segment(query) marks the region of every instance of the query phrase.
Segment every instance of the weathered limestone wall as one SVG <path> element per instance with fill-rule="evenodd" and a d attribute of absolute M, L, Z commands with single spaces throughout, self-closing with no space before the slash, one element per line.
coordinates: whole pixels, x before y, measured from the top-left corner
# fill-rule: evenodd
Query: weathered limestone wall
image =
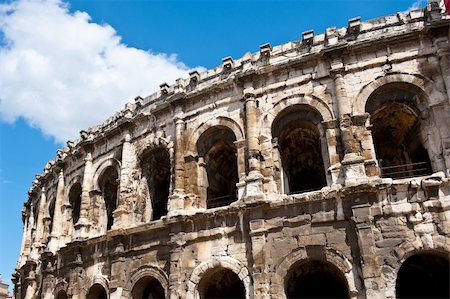
<path fill-rule="evenodd" d="M 101 125 L 81 132 L 80 139 L 69 143 L 34 181 L 23 210 L 24 231 L 20 256 L 14 280 L 16 298 L 139 298 L 150 295 L 168 298 L 205 298 L 218 294 L 244 298 L 291 298 L 307 291 L 300 282 L 309 277 L 321 277 L 333 294 L 353 298 L 403 298 L 404 270 L 412 263 L 428 262 L 448 270 L 450 247 L 450 134 L 449 19 L 432 2 L 423 10 L 415 10 L 365 22 L 352 18 L 347 28 L 328 28 L 325 34 L 315 35 L 310 31 L 304 32 L 301 40 L 274 47 L 262 45 L 259 53 L 245 55 L 239 59 L 224 58 L 221 66 L 201 73 L 192 72 L 189 79 L 179 79 L 173 87 L 162 83 L 160 92 L 145 98 L 139 97 Z M 311 281 L 311 288 L 323 289 Z"/>

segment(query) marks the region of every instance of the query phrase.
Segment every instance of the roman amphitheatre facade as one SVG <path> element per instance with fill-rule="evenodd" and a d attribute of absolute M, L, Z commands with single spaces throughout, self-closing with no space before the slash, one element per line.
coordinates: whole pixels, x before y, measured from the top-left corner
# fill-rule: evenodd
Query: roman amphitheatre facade
<path fill-rule="evenodd" d="M 351 18 L 346 28 L 328 28 L 325 33 L 303 32 L 300 40 L 278 46 L 262 45 L 260 51 L 238 59 L 224 58 L 220 66 L 202 73 L 194 72 L 172 85 L 162 84 L 159 92 L 144 98 L 138 97 L 121 111 L 98 126 L 82 131 L 78 140 L 68 143 L 34 180 L 23 210 L 23 239 L 17 268 L 13 277 L 15 298 L 118 298 L 296 298 L 319 297 L 362 298 L 449 297 L 450 211 L 450 85 L 449 16 L 443 13 L 437 3 L 431 2 L 426 8 L 367 21 Z"/>

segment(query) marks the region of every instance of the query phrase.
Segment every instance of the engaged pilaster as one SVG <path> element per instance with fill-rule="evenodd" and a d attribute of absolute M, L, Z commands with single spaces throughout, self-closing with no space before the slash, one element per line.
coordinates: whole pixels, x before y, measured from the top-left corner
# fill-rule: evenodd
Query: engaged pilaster
<path fill-rule="evenodd" d="M 258 135 L 258 108 L 256 102 L 255 95 L 251 90 L 244 93 L 245 103 L 246 130 L 247 150 L 248 163 L 249 171 L 245 179 L 245 190 L 243 196 L 244 202 L 252 202 L 258 200 L 264 199 L 263 186 L 263 176 L 260 169 L 260 158 L 261 154 L 260 149 Z"/>
<path fill-rule="evenodd" d="M 122 147 L 122 159 L 120 177 L 118 203 L 116 210 L 114 212 L 114 220 L 113 229 L 121 228 L 125 228 L 129 222 L 130 210 L 130 199 L 133 195 L 130 188 L 131 183 L 130 179 L 132 175 L 132 172 L 136 164 L 136 155 L 134 147 L 131 143 L 131 135 L 128 133 L 126 133 Z"/>
<path fill-rule="evenodd" d="M 361 155 L 361 146 L 355 135 L 355 128 L 352 119 L 351 112 L 351 106 L 346 91 L 345 81 L 342 74 L 344 70 L 342 59 L 337 56 L 333 56 L 331 60 L 331 72 L 334 82 L 335 95 L 339 112 L 339 125 L 344 152 L 344 156 L 341 162 L 344 169 L 345 177 L 345 185 L 349 186 L 367 183 L 368 181 L 365 170 L 364 159 Z"/>
<path fill-rule="evenodd" d="M 56 198 L 54 212 L 52 229 L 50 237 L 50 240 L 48 244 L 48 250 L 54 253 L 59 249 L 59 241 L 62 231 L 61 231 L 64 224 L 62 221 L 62 211 L 63 199 L 65 190 L 64 181 L 64 173 L 62 168 L 58 175 L 58 181 Z"/>
<path fill-rule="evenodd" d="M 184 202 L 185 198 L 184 181 L 184 155 L 183 157 L 184 139 L 183 132 L 185 127 L 185 123 L 179 114 L 175 119 L 175 140 L 174 163 L 174 176 L 173 193 L 169 196 L 168 207 L 168 215 L 169 217 L 181 214 L 183 213 L 185 203 Z"/>
<path fill-rule="evenodd" d="M 80 238 L 84 238 L 88 237 L 89 230 L 90 226 L 89 216 L 90 202 L 90 192 L 92 188 L 93 169 L 92 160 L 92 154 L 89 150 L 86 154 L 84 172 L 82 186 L 82 190 L 80 210 L 80 216 L 78 221 L 75 225 L 75 231 L 76 229 L 75 235 Z"/>

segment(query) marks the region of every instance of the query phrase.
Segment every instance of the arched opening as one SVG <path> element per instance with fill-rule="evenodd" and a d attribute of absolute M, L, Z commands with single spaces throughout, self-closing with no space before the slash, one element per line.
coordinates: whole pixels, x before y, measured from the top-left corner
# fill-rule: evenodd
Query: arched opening
<path fill-rule="evenodd" d="M 119 181 L 118 172 L 114 166 L 108 166 L 103 172 L 99 179 L 98 184 L 102 193 L 105 204 L 107 219 L 107 227 L 108 231 L 112 226 L 114 221 L 113 213 L 117 206 L 117 202 Z"/>
<path fill-rule="evenodd" d="M 101 285 L 97 283 L 90 288 L 90 289 L 86 297 L 88 299 L 106 299 L 108 298 L 107 293 L 104 287 Z"/>
<path fill-rule="evenodd" d="M 204 167 L 206 170 L 207 182 L 204 182 L 206 187 L 206 204 L 207 208 L 211 208 L 228 205 L 232 202 L 236 200 L 236 185 L 238 182 L 237 157 L 237 150 L 234 143 L 236 140 L 235 134 L 228 128 L 224 127 L 213 127 L 204 132 L 200 137 L 197 143 L 197 148 L 199 156 L 199 164 L 203 164 L 201 162 L 202 158 L 204 162 Z"/>
<path fill-rule="evenodd" d="M 421 115 L 418 105 L 421 92 L 418 88 L 410 84 L 390 83 L 376 90 L 369 98 L 366 104 L 366 110 L 371 116 L 372 133 L 375 149 L 379 163 L 382 177 L 400 178 L 431 174 L 432 170 L 428 153 L 423 144 L 422 136 Z"/>
<path fill-rule="evenodd" d="M 56 298 L 57 299 L 68 299 L 67 293 L 63 290 L 61 290 L 57 293 Z"/>
<path fill-rule="evenodd" d="M 81 199 L 82 192 L 82 188 L 80 183 L 74 183 L 70 189 L 69 194 L 69 202 L 71 206 L 71 210 L 72 220 L 73 224 L 76 224 L 79 219 L 80 215 Z"/>
<path fill-rule="evenodd" d="M 231 298 L 236 299 L 241 298 L 245 298 L 245 288 L 243 283 L 240 279 L 237 274 L 230 270 L 225 268 L 216 268 L 209 271 L 204 275 L 199 283 L 198 289 L 199 293 L 201 299 L 220 298 Z"/>
<path fill-rule="evenodd" d="M 318 189 L 326 185 L 326 178 L 324 164 L 322 156 L 321 142 L 320 133 L 318 128 L 322 120 L 322 118 L 318 112 L 305 105 L 296 105 L 287 108 L 280 113 L 273 122 L 272 131 L 272 136 L 277 139 L 282 168 L 280 171 L 280 180 L 282 181 L 284 192 L 288 194 L 301 192 Z"/>
<path fill-rule="evenodd" d="M 50 201 L 48 209 L 49 209 L 49 215 L 50 219 L 48 232 L 51 233 L 53 228 L 54 222 L 54 218 L 55 208 L 56 200 L 54 197 L 53 200 Z"/>
<path fill-rule="evenodd" d="M 328 262 L 315 260 L 311 261 L 300 261 L 294 264 L 289 271 L 287 276 L 285 279 L 285 289 L 287 299 L 294 298 L 349 298 L 349 292 L 347 282 L 342 272 L 334 265 Z"/>
<path fill-rule="evenodd" d="M 398 273 L 396 283 L 396 298 L 450 298 L 450 263 L 448 257 L 427 253 L 420 253 L 407 258 L 401 266 Z"/>
<path fill-rule="evenodd" d="M 165 299 L 165 292 L 163 287 L 157 279 L 153 277 L 143 277 L 137 281 L 132 290 L 132 299 Z"/>
<path fill-rule="evenodd" d="M 171 169 L 170 161 L 170 157 L 167 149 L 161 148 L 157 148 L 145 153 L 141 159 L 141 166 L 143 178 L 147 181 L 147 183 L 153 211 L 152 216 L 152 220 L 160 219 L 163 216 L 167 215 L 167 206 L 169 193 Z"/>

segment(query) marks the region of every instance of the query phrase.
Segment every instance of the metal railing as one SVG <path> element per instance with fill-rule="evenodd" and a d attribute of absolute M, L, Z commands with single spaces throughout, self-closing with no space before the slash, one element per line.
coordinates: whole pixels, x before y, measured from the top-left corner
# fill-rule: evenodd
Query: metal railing
<path fill-rule="evenodd" d="M 418 162 L 414 163 L 404 164 L 392 166 L 380 166 L 381 177 L 386 178 L 394 178 L 398 179 L 418 176 L 427 175 L 432 173 L 431 167 L 429 162 Z M 383 163 L 381 161 L 380 165 Z"/>
<path fill-rule="evenodd" d="M 236 200 L 236 196 L 235 194 L 231 194 L 229 195 L 211 198 L 207 198 L 207 208 L 214 208 L 227 205 Z"/>

